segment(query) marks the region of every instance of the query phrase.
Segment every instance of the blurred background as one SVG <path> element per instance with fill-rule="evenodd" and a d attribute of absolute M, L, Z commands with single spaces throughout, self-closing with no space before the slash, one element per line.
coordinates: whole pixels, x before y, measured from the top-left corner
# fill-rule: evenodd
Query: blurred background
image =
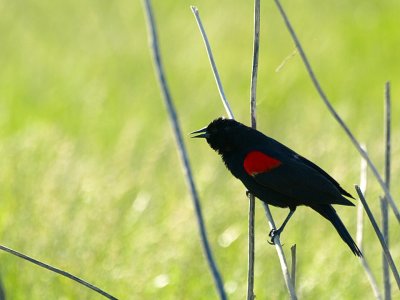
<path fill-rule="evenodd" d="M 216 293 L 201 250 L 196 222 L 171 131 L 155 77 L 149 49 L 143 7 L 141 1 L 92 1 L 27 0 L 0 2 L 0 244 L 16 249 L 81 277 L 121 299 L 216 299 Z M 203 141 L 189 139 L 188 133 L 206 125 L 213 119 L 224 114 L 202 41 L 189 5 L 197 5 L 208 34 L 226 93 L 237 119 L 249 125 L 249 87 L 252 55 L 253 1 L 165 1 L 153 1 L 167 77 L 180 119 L 199 192 L 211 244 L 231 299 L 243 299 L 246 294 L 247 259 L 247 217 L 248 203 L 243 186 L 230 175 L 219 158 Z M 387 79 L 392 83 L 393 113 L 393 197 L 399 200 L 399 141 L 400 39 L 398 17 L 399 1 L 296 1 L 282 1 L 329 99 L 357 137 L 366 144 L 373 160 L 383 171 L 383 90 Z M 284 143 L 321 166 L 355 195 L 353 185 L 359 182 L 360 157 L 317 95 L 288 33 L 273 1 L 262 1 L 260 58 L 258 88 L 258 125 L 260 130 Z M 372 299 L 373 295 L 360 264 L 328 222 L 309 209 L 300 207 L 282 236 L 285 252 L 296 242 L 298 258 L 297 290 L 301 299 Z M 5 253 L 0 253 L 0 276 L 8 299 L 103 299 L 99 295 L 75 283 Z M 255 293 L 258 299 L 285 299 L 287 294 L 274 247 L 267 244 L 269 230 L 261 204 L 257 202 Z M 379 243 L 366 220 L 364 251 L 381 286 L 381 259 Z M 371 176 L 367 193 L 372 210 L 379 216 L 379 196 L 383 193 Z M 355 238 L 356 208 L 337 207 L 338 213 Z M 399 230 L 390 211 L 392 248 L 395 262 L 400 258 Z M 280 224 L 288 210 L 272 208 L 273 216 Z"/>

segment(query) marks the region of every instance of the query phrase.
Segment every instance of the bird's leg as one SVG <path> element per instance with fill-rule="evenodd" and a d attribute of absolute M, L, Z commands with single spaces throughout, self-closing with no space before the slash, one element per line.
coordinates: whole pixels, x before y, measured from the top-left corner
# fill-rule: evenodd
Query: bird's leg
<path fill-rule="evenodd" d="M 275 236 L 279 236 L 282 232 L 287 223 L 294 213 L 296 209 L 297 208 L 290 208 L 289 214 L 287 216 L 281 226 L 277 229 L 272 229 L 269 234 L 269 235 L 271 238 L 270 244 L 274 244 L 274 240 Z"/>

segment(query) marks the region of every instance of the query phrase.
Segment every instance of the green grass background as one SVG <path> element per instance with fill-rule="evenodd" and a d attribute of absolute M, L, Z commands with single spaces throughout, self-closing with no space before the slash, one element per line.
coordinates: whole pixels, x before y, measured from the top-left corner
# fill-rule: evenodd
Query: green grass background
<path fill-rule="evenodd" d="M 148 45 L 143 8 L 141 1 L 92 1 L 27 0 L 0 2 L 0 243 L 62 268 L 95 284 L 121 299 L 216 299 L 216 293 L 202 253 L 192 205 L 182 173 L 174 141 L 155 77 Z M 224 279 L 230 299 L 243 299 L 246 294 L 247 259 L 247 202 L 242 185 L 228 174 L 217 155 L 202 141 L 190 140 L 187 133 L 205 125 L 214 118 L 224 114 L 202 42 L 189 5 L 197 4 L 208 33 L 227 96 L 238 120 L 249 124 L 249 87 L 252 53 L 253 5 L 251 1 L 153 1 L 165 67 L 193 167 L 211 244 Z M 386 80 L 391 80 L 393 99 L 393 197 L 399 200 L 399 142 L 400 38 L 398 22 L 399 1 L 297 1 L 283 2 L 323 87 L 338 111 L 359 139 L 367 144 L 371 156 L 381 171 L 383 159 L 383 88 Z M 273 1 L 262 1 L 260 63 L 258 87 L 258 123 L 261 130 L 318 163 L 353 193 L 353 184 L 359 182 L 359 155 L 321 102 L 308 77 L 298 54 L 292 58 L 276 73 L 277 68 L 295 49 Z M 330 225 L 315 213 L 300 207 L 281 237 L 287 254 L 292 244 L 297 243 L 298 255 L 297 292 L 302 299 L 372 299 L 373 295 L 360 264 Z M 0 253 L 0 274 L 8 299 L 102 299 L 99 295 L 75 283 L 5 253 Z M 261 204 L 257 203 L 255 292 L 258 299 L 285 299 L 287 295 L 274 247 L 266 244 L 268 229 Z M 381 286 L 380 245 L 366 221 L 365 253 Z M 356 209 L 338 207 L 338 211 L 351 233 L 355 235 Z M 399 229 L 390 212 L 392 249 L 395 261 L 400 259 Z M 378 196 L 383 194 L 370 176 L 369 202 L 376 213 L 379 209 Z M 278 224 L 285 217 L 287 210 L 272 209 Z"/>

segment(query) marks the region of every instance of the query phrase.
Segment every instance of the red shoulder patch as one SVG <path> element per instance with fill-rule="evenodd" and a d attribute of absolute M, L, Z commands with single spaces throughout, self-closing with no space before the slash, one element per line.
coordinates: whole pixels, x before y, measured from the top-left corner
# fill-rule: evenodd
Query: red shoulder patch
<path fill-rule="evenodd" d="M 251 151 L 245 157 L 243 165 L 245 170 L 250 176 L 254 176 L 260 173 L 268 172 L 269 171 L 281 165 L 281 161 L 278 160 L 263 153 L 259 151 Z"/>

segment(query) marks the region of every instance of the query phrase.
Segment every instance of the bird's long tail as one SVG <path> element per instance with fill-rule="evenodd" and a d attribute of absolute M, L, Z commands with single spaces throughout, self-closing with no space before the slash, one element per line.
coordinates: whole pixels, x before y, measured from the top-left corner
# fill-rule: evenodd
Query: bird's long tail
<path fill-rule="evenodd" d="M 345 226 L 340 219 L 335 210 L 331 205 L 316 205 L 310 207 L 320 214 L 331 222 L 343 240 L 349 247 L 353 253 L 357 256 L 361 257 L 362 256 L 362 252 L 361 251 L 356 244 L 347 230 Z"/>

